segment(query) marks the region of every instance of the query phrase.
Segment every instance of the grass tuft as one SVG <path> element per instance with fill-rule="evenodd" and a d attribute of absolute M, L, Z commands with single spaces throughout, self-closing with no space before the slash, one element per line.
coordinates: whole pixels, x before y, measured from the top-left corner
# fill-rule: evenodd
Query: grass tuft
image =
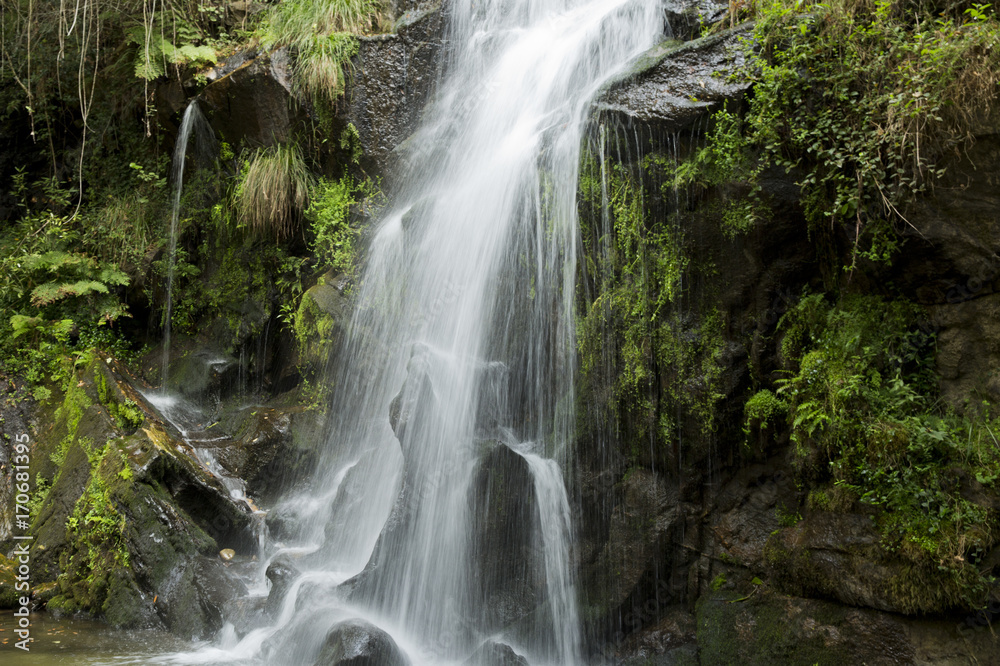
<path fill-rule="evenodd" d="M 306 165 L 299 148 L 295 145 L 278 145 L 259 149 L 244 161 L 239 182 L 236 187 L 233 198 L 233 207 L 238 225 L 261 237 L 271 236 L 281 239 L 291 237 L 298 227 L 302 212 L 306 207 L 313 178 Z"/>

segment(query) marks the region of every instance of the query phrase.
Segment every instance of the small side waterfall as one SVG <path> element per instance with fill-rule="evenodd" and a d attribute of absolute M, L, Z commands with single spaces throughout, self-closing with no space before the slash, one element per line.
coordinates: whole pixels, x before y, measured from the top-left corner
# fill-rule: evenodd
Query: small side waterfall
<path fill-rule="evenodd" d="M 178 234 L 178 225 L 180 214 L 186 158 L 190 138 L 193 133 L 196 138 L 196 143 L 205 144 L 214 140 L 211 130 L 207 128 L 207 122 L 200 110 L 198 100 L 193 100 L 185 109 L 174 148 L 171 173 L 172 190 L 170 223 L 167 253 L 167 277 L 166 300 L 163 329 L 163 348 L 161 378 L 161 385 L 165 391 L 167 385 L 171 338 L 173 302 L 173 286 L 175 274 Z"/>

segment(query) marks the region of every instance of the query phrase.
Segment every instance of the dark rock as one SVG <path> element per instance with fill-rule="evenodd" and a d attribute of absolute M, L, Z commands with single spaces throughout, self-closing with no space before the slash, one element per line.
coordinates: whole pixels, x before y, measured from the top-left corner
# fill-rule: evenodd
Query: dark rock
<path fill-rule="evenodd" d="M 391 400 L 389 416 L 390 424 L 401 444 L 405 457 L 408 449 L 406 434 L 411 425 L 416 429 L 424 427 L 420 422 L 421 419 L 426 419 L 436 411 L 434 405 L 437 400 L 430 377 L 431 351 L 425 344 L 414 344 L 407 367 L 407 376 L 399 393 Z"/>
<path fill-rule="evenodd" d="M 1000 293 L 991 293 L 972 299 L 952 304 L 933 306 L 931 310 L 932 321 L 937 330 L 937 369 L 939 373 L 942 397 L 957 409 L 965 409 L 967 401 L 974 395 L 995 405 L 1000 403 Z"/>
<path fill-rule="evenodd" d="M 901 595 L 897 581 L 907 573 L 904 562 L 890 557 L 879 548 L 880 536 L 869 515 L 812 512 L 793 527 L 781 529 L 768 538 L 763 557 L 770 568 L 771 578 L 780 588 L 800 594 L 838 600 L 848 605 L 900 612 L 929 611 L 945 611 L 948 607 L 913 608 L 914 601 Z"/>
<path fill-rule="evenodd" d="M 172 359 L 169 365 L 168 380 L 168 388 L 196 402 L 203 404 L 217 402 L 238 387 L 239 366 L 236 360 L 226 354 L 208 349 L 201 348 L 196 351 Z"/>
<path fill-rule="evenodd" d="M 481 646 L 465 661 L 463 666 L 528 666 L 529 662 L 522 656 L 518 654 L 508 645 L 490 640 Z"/>
<path fill-rule="evenodd" d="M 681 40 L 690 40 L 698 36 L 703 28 L 723 18 L 729 10 L 727 3 L 719 2 L 712 0 L 668 0 L 665 4 L 665 34 L 669 37 Z"/>
<path fill-rule="evenodd" d="M 265 575 L 271 583 L 271 588 L 268 595 L 265 608 L 269 613 L 274 614 L 278 612 L 289 588 L 300 575 L 300 571 L 288 557 L 280 557 L 269 564 Z"/>
<path fill-rule="evenodd" d="M 533 476 L 526 460 L 507 446 L 497 443 L 485 453 L 476 465 L 469 489 L 470 515 L 475 516 L 471 540 L 471 557 L 473 564 L 474 587 L 482 597 L 475 606 L 482 609 L 483 616 L 476 624 L 481 631 L 488 631 L 509 625 L 529 615 L 540 602 L 538 591 L 544 587 L 544 562 L 540 551 L 531 539 L 537 533 L 538 511 Z"/>
<path fill-rule="evenodd" d="M 799 501 L 794 482 L 793 471 L 772 465 L 752 465 L 736 474 L 721 490 L 716 497 L 712 521 L 712 532 L 717 544 L 716 555 L 732 558 L 744 566 L 759 571 L 764 568 L 764 550 L 767 540 L 779 528 L 778 509 L 791 516 L 796 512 Z"/>
<path fill-rule="evenodd" d="M 618 489 L 619 499 L 611 513 L 610 528 L 606 543 L 593 562 L 586 563 L 582 575 L 582 582 L 589 608 L 588 615 L 603 622 L 608 616 L 622 615 L 621 608 L 629 602 L 641 605 L 646 601 L 644 591 L 652 592 L 655 598 L 655 582 L 669 570 L 669 560 L 664 556 L 672 539 L 674 530 L 682 524 L 682 513 L 677 490 L 669 485 L 663 477 L 649 470 L 635 469 L 628 473 Z M 634 598 L 637 593 L 644 598 Z"/>
<path fill-rule="evenodd" d="M 390 635 L 372 624 L 361 620 L 350 620 L 336 625 L 329 633 L 314 666 L 408 666 L 411 662 L 400 650 Z"/>
<path fill-rule="evenodd" d="M 673 41 L 664 42 L 643 56 L 630 72 L 615 83 L 595 102 L 595 108 L 626 124 L 637 122 L 668 132 L 676 132 L 720 107 L 724 102 L 741 100 L 749 87 L 749 82 L 729 82 L 730 75 L 737 73 L 745 62 L 741 42 L 749 32 L 750 26 L 742 26 L 734 30 L 696 40 L 679 46 Z"/>
<path fill-rule="evenodd" d="M 273 52 L 246 59 L 242 55 L 233 61 L 234 69 L 222 68 L 224 74 L 209 84 L 198 98 L 213 129 L 226 141 L 233 145 L 266 146 L 288 142 L 299 127 L 308 120 L 293 96 L 290 68 L 291 62 L 288 49 L 279 49 Z"/>
<path fill-rule="evenodd" d="M 664 614 L 661 620 L 652 626 L 628 636 L 618 649 L 616 655 L 621 664 L 629 666 L 650 665 L 663 665 L 681 663 L 696 649 L 696 622 L 694 616 L 684 608 L 674 608 Z"/>

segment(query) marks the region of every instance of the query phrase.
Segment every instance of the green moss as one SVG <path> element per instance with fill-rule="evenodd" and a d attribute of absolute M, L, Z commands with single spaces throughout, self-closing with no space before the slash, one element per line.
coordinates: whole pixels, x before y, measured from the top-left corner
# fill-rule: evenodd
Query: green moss
<path fill-rule="evenodd" d="M 716 406 L 721 396 L 719 385 L 724 324 L 722 315 L 708 298 L 692 317 L 690 308 L 680 308 L 682 276 L 689 267 L 680 223 L 674 212 L 663 218 L 648 190 L 660 188 L 659 173 L 638 165 L 630 167 L 609 157 L 602 164 L 590 153 L 582 161 L 578 200 L 588 286 L 593 298 L 580 304 L 583 315 L 577 325 L 583 387 L 580 393 L 593 408 L 579 410 L 595 429 L 612 422 L 622 440 L 631 442 L 633 460 L 652 449 L 664 451 L 683 423 L 694 421 L 704 435 L 716 429 Z M 699 273 L 711 273 L 711 265 L 700 265 Z"/>
<path fill-rule="evenodd" d="M 787 404 L 768 389 L 763 389 L 754 394 L 744 405 L 744 432 L 748 437 L 754 429 L 765 430 L 773 426 L 787 414 Z"/>
<path fill-rule="evenodd" d="M 61 573 L 57 579 L 61 595 L 52 600 L 58 610 L 79 609 L 98 615 L 104 613 L 109 591 L 109 578 L 121 575 L 129 569 L 130 554 L 126 544 L 126 519 L 120 508 L 123 480 L 131 477 L 131 473 L 123 474 L 123 469 L 129 466 L 125 453 L 118 446 L 116 439 L 96 449 L 96 453 L 90 457 L 91 473 L 86 488 L 77 501 L 66 523 L 69 546 L 60 556 Z"/>
<path fill-rule="evenodd" d="M 847 297 L 834 306 L 818 296 L 808 296 L 780 321 L 783 354 L 790 369 L 787 377 L 779 381 L 778 395 L 788 403 L 788 428 L 799 455 L 800 477 L 817 487 L 806 504 L 813 510 L 847 510 L 857 501 L 875 508 L 875 520 L 882 537 L 880 557 L 899 557 L 911 572 L 900 578 L 892 593 L 907 610 L 941 610 L 958 604 L 972 609 L 983 603 L 994 580 L 977 565 L 1000 540 L 994 503 L 998 493 L 994 484 L 1000 473 L 1000 452 L 993 444 L 993 433 L 1000 424 L 984 415 L 957 415 L 941 409 L 936 399 L 933 336 L 919 328 L 920 309 L 908 303 L 869 296 Z"/>
<path fill-rule="evenodd" d="M 804 632 L 790 625 L 790 618 L 780 600 L 773 600 L 765 594 L 747 598 L 737 592 L 718 591 L 702 596 L 696 604 L 697 632 L 700 663 L 704 665 L 745 664 L 752 666 L 768 666 L 775 664 L 835 665 L 853 662 L 850 647 L 842 644 L 829 646 L 822 632 Z M 844 612 L 836 613 L 831 617 L 820 616 L 815 618 L 818 622 L 835 624 L 843 621 Z"/>

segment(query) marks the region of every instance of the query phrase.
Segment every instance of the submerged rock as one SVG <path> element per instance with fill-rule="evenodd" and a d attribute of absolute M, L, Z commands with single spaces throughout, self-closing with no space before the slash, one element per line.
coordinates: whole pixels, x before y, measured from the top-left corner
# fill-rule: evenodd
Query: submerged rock
<path fill-rule="evenodd" d="M 539 590 L 544 587 L 544 563 L 542 550 L 531 537 L 538 532 L 538 508 L 532 473 L 525 459 L 505 445 L 496 442 L 477 463 L 469 489 L 470 515 L 475 517 L 471 535 L 471 553 L 475 586 L 482 598 L 477 605 L 481 609 L 480 630 L 487 631 L 507 626 L 529 615 L 539 603 Z"/>
<path fill-rule="evenodd" d="M 422 344 L 417 344 L 413 346 L 407 368 L 407 377 L 399 392 L 393 399 L 390 405 L 389 417 L 390 425 L 403 447 L 404 457 L 408 453 L 406 434 L 411 424 L 416 428 L 422 427 L 418 420 L 428 418 L 437 411 L 435 407 L 437 399 L 430 376 L 431 352 L 430 348 Z"/>
<path fill-rule="evenodd" d="M 316 661 L 314 666 L 408 666 L 410 662 L 387 632 L 363 620 L 348 620 L 337 625 L 330 631 Z"/>
<path fill-rule="evenodd" d="M 528 666 L 529 662 L 522 656 L 518 654 L 508 645 L 494 641 L 487 641 L 475 651 L 471 657 L 464 662 L 463 666 Z"/>

